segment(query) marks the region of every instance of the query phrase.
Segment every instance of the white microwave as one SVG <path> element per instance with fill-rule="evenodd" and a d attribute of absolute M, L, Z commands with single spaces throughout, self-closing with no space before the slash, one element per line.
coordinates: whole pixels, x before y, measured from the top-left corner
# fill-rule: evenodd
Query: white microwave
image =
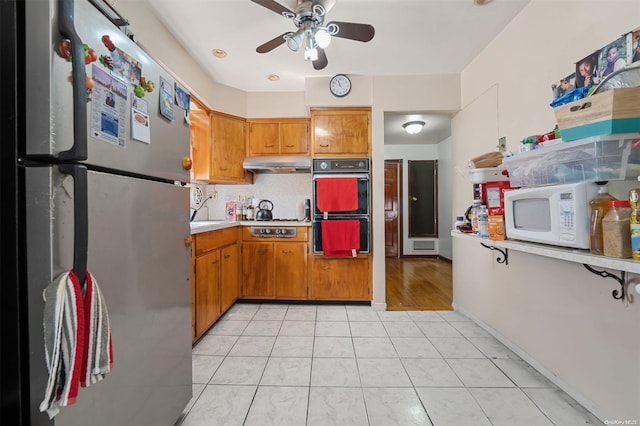
<path fill-rule="evenodd" d="M 583 249 L 589 249 L 590 224 L 589 201 L 597 195 L 598 187 L 594 182 L 581 182 L 569 184 L 522 188 L 515 190 L 504 191 L 504 205 L 506 234 L 509 239 L 513 239 Z"/>

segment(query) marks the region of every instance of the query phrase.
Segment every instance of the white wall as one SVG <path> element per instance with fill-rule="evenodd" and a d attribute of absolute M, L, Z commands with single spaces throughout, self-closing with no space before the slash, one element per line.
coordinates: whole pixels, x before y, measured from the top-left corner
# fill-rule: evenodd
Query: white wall
<path fill-rule="evenodd" d="M 620 287 L 614 280 L 593 275 L 579 264 L 509 251 L 509 266 L 496 264 L 493 253 L 481 247 L 477 242 L 455 237 L 453 245 L 454 301 L 456 307 L 465 310 L 511 342 L 526 356 L 546 371 L 573 396 L 603 420 L 640 419 L 640 306 L 638 302 L 626 304 L 613 300 L 611 291 Z M 574 62 L 637 26 L 640 18 L 640 0 L 566 1 L 533 0 L 462 73 L 462 109 L 452 121 L 454 185 L 453 211 L 462 211 L 472 200 L 469 180 L 461 173 L 470 157 L 495 149 L 498 137 L 507 136 L 507 149 L 515 151 L 519 140 L 528 135 L 549 131 L 555 124 L 555 117 L 549 105 L 551 98 L 550 83 L 573 71 Z M 612 192 L 624 185 L 610 184 Z M 623 189 L 616 195 L 624 196 Z"/>

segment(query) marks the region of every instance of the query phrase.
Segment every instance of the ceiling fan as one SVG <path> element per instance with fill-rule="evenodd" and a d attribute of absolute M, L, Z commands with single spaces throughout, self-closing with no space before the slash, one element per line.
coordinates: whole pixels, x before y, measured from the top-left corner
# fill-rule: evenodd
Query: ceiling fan
<path fill-rule="evenodd" d="M 374 37 L 375 31 L 374 27 L 368 24 L 346 22 L 330 21 L 325 26 L 324 21 L 327 12 L 334 6 L 335 0 L 298 0 L 294 12 L 273 0 L 250 0 L 293 21 L 297 28 L 295 32 L 289 31 L 270 40 L 256 48 L 257 53 L 266 53 L 286 42 L 287 46 L 293 51 L 297 51 L 304 46 L 304 59 L 312 61 L 314 69 L 320 70 L 326 67 L 328 62 L 324 49 L 329 45 L 332 36 L 364 42 L 368 42 Z"/>

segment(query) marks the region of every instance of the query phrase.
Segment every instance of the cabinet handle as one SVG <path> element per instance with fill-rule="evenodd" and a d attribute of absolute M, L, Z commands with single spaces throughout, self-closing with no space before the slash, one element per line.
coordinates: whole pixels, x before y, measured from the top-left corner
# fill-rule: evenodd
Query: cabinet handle
<path fill-rule="evenodd" d="M 222 171 L 225 171 L 229 169 L 226 167 L 220 167 L 221 172 Z"/>
<path fill-rule="evenodd" d="M 320 147 L 329 147 L 329 144 L 319 144 Z"/>
<path fill-rule="evenodd" d="M 224 256 L 224 259 L 227 259 L 231 257 L 231 256 L 232 255 L 228 254 Z"/>
<path fill-rule="evenodd" d="M 268 144 L 270 145 L 265 145 L 266 148 L 271 148 L 275 146 L 272 144 Z"/>
<path fill-rule="evenodd" d="M 324 270 L 329 270 L 329 266 L 327 265 L 323 266 L 320 268 Z"/>
<path fill-rule="evenodd" d="M 284 254 L 288 254 L 286 255 L 292 254 L 292 251 L 290 250 L 282 250 L 283 255 Z"/>
<path fill-rule="evenodd" d="M 213 263 L 214 265 L 218 263 L 219 261 L 220 260 L 216 260 L 212 261 L 212 265 Z"/>
<path fill-rule="evenodd" d="M 286 144 L 285 147 L 290 148 L 294 147 L 294 145 L 292 144 Z"/>

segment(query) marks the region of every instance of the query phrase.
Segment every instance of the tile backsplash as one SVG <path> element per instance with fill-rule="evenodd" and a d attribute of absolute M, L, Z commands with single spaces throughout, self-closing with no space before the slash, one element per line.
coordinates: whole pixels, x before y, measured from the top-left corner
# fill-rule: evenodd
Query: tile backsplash
<path fill-rule="evenodd" d="M 224 220 L 225 214 L 225 204 L 229 201 L 237 201 L 239 196 L 243 198 L 247 196 L 260 200 L 267 199 L 273 203 L 273 218 L 300 219 L 304 218 L 304 199 L 311 199 L 312 191 L 312 179 L 310 173 L 295 173 L 273 174 L 265 173 L 255 175 L 253 185 L 238 185 L 208 184 L 203 190 L 204 194 L 216 192 L 216 199 L 209 199 L 206 204 L 197 214 L 195 220 Z M 192 186 L 203 185 L 195 183 Z"/>

